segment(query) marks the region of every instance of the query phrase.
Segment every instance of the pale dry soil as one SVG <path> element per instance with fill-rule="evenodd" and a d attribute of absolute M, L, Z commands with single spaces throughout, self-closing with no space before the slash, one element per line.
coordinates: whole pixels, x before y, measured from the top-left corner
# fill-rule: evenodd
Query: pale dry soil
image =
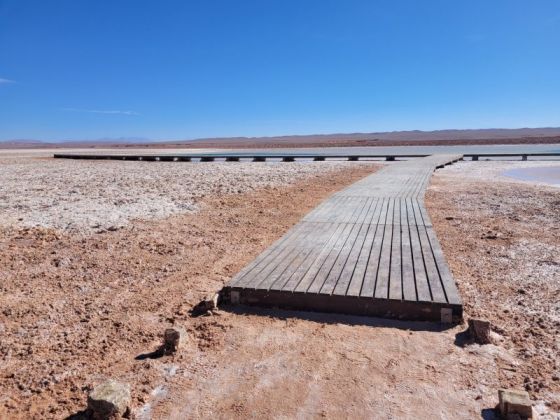
<path fill-rule="evenodd" d="M 506 169 L 553 166 L 559 163 L 507 162 L 461 162 L 434 175 L 427 197 L 427 203 L 439 238 L 463 298 L 466 312 L 469 316 L 486 319 L 492 323 L 494 331 L 501 335 L 500 346 L 514 357 L 511 364 L 500 363 L 496 375 L 499 383 L 526 389 L 533 397 L 542 399 L 558 410 L 560 406 L 560 188 L 512 179 L 501 174 Z"/>
<path fill-rule="evenodd" d="M 454 419 L 491 418 L 499 386 L 527 387 L 542 412 L 558 409 L 558 281 L 559 277 L 558 190 L 527 184 L 470 177 L 477 163 L 463 163 L 437 172 L 428 193 L 428 207 L 465 302 L 466 316 L 486 317 L 494 324 L 496 344 L 481 346 L 464 342 L 464 324 L 446 329 L 437 324 L 388 321 L 371 318 L 259 309 L 223 308 L 212 315 L 193 318 L 188 310 L 205 296 L 218 290 L 240 269 L 327 196 L 377 169 L 372 164 L 284 164 L 268 167 L 252 164 L 195 165 L 146 163 L 99 162 L 59 162 L 31 159 L 11 159 L 17 176 L 0 161 L 2 179 L 20 180 L 26 197 L 20 197 L 17 189 L 3 190 L 0 255 L 0 418 L 61 418 L 84 410 L 88 389 L 108 377 L 131 384 L 133 418 L 350 418 L 431 418 Z M 129 184 L 128 196 L 178 191 L 175 206 L 192 191 L 211 191 L 192 199 L 193 206 L 154 216 L 149 212 L 123 210 L 119 226 L 91 226 L 90 219 L 120 211 L 111 195 L 121 197 L 112 182 Z M 156 350 L 165 327 L 176 324 L 187 328 L 190 338 L 187 347 L 175 356 L 138 360 L 134 357 Z M 216 170 L 225 184 L 245 174 L 243 191 L 212 190 Z M 73 201 L 68 199 L 68 189 L 83 178 L 94 184 L 91 193 L 86 182 Z M 32 206 L 46 194 L 49 198 L 43 215 Z M 182 191 L 183 170 L 197 180 Z M 136 177 L 159 178 L 158 185 L 149 188 Z M 148 203 L 167 206 L 166 197 Z M 13 217 L 11 212 L 22 210 L 23 217 Z M 272 177 L 286 172 L 282 180 Z"/>
<path fill-rule="evenodd" d="M 205 198 L 210 198 L 222 195 L 247 193 L 256 189 L 288 184 L 315 174 L 328 172 L 347 167 L 344 162 L 302 163 L 262 163 L 233 165 L 229 163 L 189 163 L 115 162 L 68 160 L 51 159 L 52 153 L 36 152 L 26 152 L 19 154 L 5 152 L 0 154 L 0 215 L 0 226 L 44 227 L 72 233 L 95 232 L 120 229 L 132 219 L 160 219 L 173 215 L 197 211 Z"/>

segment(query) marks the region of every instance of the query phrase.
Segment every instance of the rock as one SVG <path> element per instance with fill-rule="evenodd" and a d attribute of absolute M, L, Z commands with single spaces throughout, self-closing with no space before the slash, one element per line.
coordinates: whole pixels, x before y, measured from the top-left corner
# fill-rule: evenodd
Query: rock
<path fill-rule="evenodd" d="M 180 327 L 174 326 L 174 327 L 166 329 L 164 333 L 164 340 L 163 344 L 162 349 L 164 355 L 169 355 L 174 353 L 184 347 L 187 341 L 188 337 L 186 331 Z"/>
<path fill-rule="evenodd" d="M 95 387 L 88 397 L 88 410 L 90 410 L 94 419 L 118 419 L 125 415 L 129 409 L 131 399 L 130 386 L 113 380 L 107 380 L 107 381 Z"/>
<path fill-rule="evenodd" d="M 490 344 L 491 342 L 490 332 L 491 332 L 490 328 L 490 324 L 487 320 L 472 319 L 468 319 L 468 330 L 471 336 L 477 344 Z"/>
<path fill-rule="evenodd" d="M 499 408 L 502 416 L 507 419 L 533 419 L 533 411 L 528 392 L 517 390 L 508 390 L 502 389 L 498 391 L 499 395 Z"/>
<path fill-rule="evenodd" d="M 218 308 L 219 298 L 219 294 L 214 294 L 213 296 L 205 298 L 200 302 L 190 311 L 193 316 L 199 316 L 213 310 Z"/>
<path fill-rule="evenodd" d="M 56 267 L 66 267 L 70 265 L 70 259 L 66 258 L 55 258 L 52 260 L 52 264 Z"/>

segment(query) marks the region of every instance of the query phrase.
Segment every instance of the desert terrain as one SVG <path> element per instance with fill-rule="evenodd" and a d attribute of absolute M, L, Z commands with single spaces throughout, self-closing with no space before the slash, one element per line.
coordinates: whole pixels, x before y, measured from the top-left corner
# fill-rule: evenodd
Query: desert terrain
<path fill-rule="evenodd" d="M 502 175 L 505 170 L 530 166 L 551 166 L 557 163 L 517 162 L 461 162 L 434 173 L 425 201 L 464 302 L 466 315 L 491 321 L 493 344 L 480 345 L 469 342 L 465 324 L 454 326 L 256 308 L 224 307 L 206 316 L 194 317 L 188 312 L 204 297 L 216 292 L 239 270 L 330 194 L 381 168 L 381 163 L 349 162 L 243 163 L 168 163 L 52 160 L 49 153 L 0 153 L 0 418 L 51 418 L 80 417 L 91 388 L 109 377 L 130 384 L 132 391 L 131 417 L 139 419 L 179 418 L 430 418 L 453 419 L 492 418 L 499 387 L 527 389 L 542 419 L 558 418 L 560 399 L 560 190 L 547 185 L 516 180 Z M 146 357 L 160 345 L 164 329 L 175 324 L 189 332 L 188 346 L 174 356 Z"/>

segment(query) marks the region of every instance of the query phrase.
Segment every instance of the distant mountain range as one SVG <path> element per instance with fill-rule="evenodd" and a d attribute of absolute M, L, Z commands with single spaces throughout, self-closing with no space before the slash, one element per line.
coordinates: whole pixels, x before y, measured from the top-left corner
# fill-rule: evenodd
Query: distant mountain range
<path fill-rule="evenodd" d="M 306 147 L 345 146 L 374 146 L 407 145 L 494 144 L 541 143 L 560 143 L 560 127 L 548 128 L 486 129 L 420 131 L 405 131 L 358 133 L 347 133 L 312 135 L 298 135 L 263 137 L 232 137 L 204 138 L 187 140 L 157 141 L 139 137 L 101 138 L 103 139 L 53 142 L 20 139 L 4 141 L 0 141 L 0 148 L 41 148 L 82 147 L 86 148 L 105 147 L 136 147 L 149 148 L 182 147 L 188 148 L 213 147 L 227 148 L 232 147 Z"/>
<path fill-rule="evenodd" d="M 36 147 L 47 147 L 52 146 L 54 147 L 78 145 L 88 145 L 95 146 L 93 145 L 122 144 L 129 144 L 133 143 L 136 144 L 153 142 L 149 139 L 140 137 L 120 137 L 118 138 L 103 138 L 91 140 L 52 141 L 46 141 L 30 139 L 16 139 L 0 141 L 0 148 L 16 147 L 27 147 L 31 148 Z"/>

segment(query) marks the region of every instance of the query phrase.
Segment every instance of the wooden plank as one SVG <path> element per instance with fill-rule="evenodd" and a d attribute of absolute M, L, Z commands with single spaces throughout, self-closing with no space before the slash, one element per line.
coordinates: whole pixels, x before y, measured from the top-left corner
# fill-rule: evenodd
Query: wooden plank
<path fill-rule="evenodd" d="M 393 236 L 391 254 L 389 286 L 389 299 L 403 299 L 402 280 L 402 232 L 401 217 L 402 198 L 400 198 L 395 200 L 393 231 Z"/>
<path fill-rule="evenodd" d="M 325 283 L 328 281 L 326 289 L 330 289 L 329 295 L 335 285 L 339 275 L 344 265 L 344 261 L 349 253 L 359 231 L 360 225 L 352 223 L 348 223 L 350 229 L 346 229 L 338 242 L 334 245 L 312 283 L 307 290 L 310 293 L 317 293 L 321 291 Z M 356 217 L 361 214 L 367 203 L 362 200 L 359 206 L 354 207 L 351 211 L 352 214 L 346 222 L 356 220 Z"/>
<path fill-rule="evenodd" d="M 262 306 L 274 308 L 283 307 L 291 309 L 306 311 L 310 310 L 324 312 L 341 313 L 365 316 L 372 316 L 385 317 L 418 321 L 428 321 L 441 322 L 441 308 L 448 308 L 452 310 L 453 317 L 455 322 L 460 322 L 463 308 L 459 305 L 439 304 L 432 302 L 413 302 L 401 300 L 369 299 L 358 297 L 334 295 L 303 293 L 292 293 L 245 289 L 236 289 L 235 292 L 240 303 L 245 305 Z M 229 295 L 231 288 L 225 287 L 224 294 Z"/>
<path fill-rule="evenodd" d="M 286 268 L 278 275 L 274 278 L 271 278 L 267 285 L 269 290 L 282 290 L 284 286 L 287 282 L 299 269 L 303 265 L 308 261 L 313 254 L 313 251 L 318 249 L 327 242 L 334 232 L 335 223 L 324 223 L 319 227 L 315 226 L 315 234 L 307 237 L 305 245 L 299 250 Z M 265 285 L 260 287 L 266 287 Z"/>
<path fill-rule="evenodd" d="M 381 211 L 381 216 L 372 244 L 368 258 L 363 280 L 362 288 L 360 292 L 360 296 L 374 297 L 376 281 L 382 247 L 385 228 L 385 223 L 387 219 L 387 215 L 389 206 L 389 199 L 385 199 Z"/>
<path fill-rule="evenodd" d="M 409 223 L 409 231 L 412 254 L 412 259 L 415 276 L 415 282 L 418 301 L 431 301 L 431 297 L 430 290 L 426 274 L 417 226 L 414 223 L 414 216 L 413 207 L 410 203 L 407 206 L 407 215 Z"/>
<path fill-rule="evenodd" d="M 315 228 L 314 223 L 302 223 L 302 234 L 295 238 L 287 242 L 280 248 L 280 252 L 277 253 L 272 257 L 267 258 L 266 262 L 261 269 L 253 273 L 253 275 L 247 283 L 247 287 L 258 288 L 267 288 L 271 282 L 270 279 L 280 272 L 276 269 L 280 266 L 280 271 L 287 266 L 299 251 L 309 236 L 314 234 Z"/>
<path fill-rule="evenodd" d="M 342 295 L 346 295 L 353 274 L 356 268 L 358 259 L 364 245 L 368 233 L 372 225 L 365 223 L 360 225 L 360 229 L 354 244 L 342 269 L 338 280 L 332 294 Z"/>
<path fill-rule="evenodd" d="M 432 300 L 438 302 L 446 302 L 445 296 L 432 252 L 430 244 L 428 240 L 425 227 L 419 219 L 418 209 L 416 209 L 415 213 L 417 228 L 419 234 L 420 246 L 421 246 L 424 263 Z"/>
<path fill-rule="evenodd" d="M 346 236 L 350 225 L 346 223 L 340 223 L 337 228 L 337 230 L 327 243 L 322 249 L 319 255 L 303 276 L 297 283 L 293 290 L 299 292 L 307 292 L 325 261 L 331 252 Z M 345 222 L 352 218 L 353 214 L 356 210 L 355 208 L 353 212 L 347 212 L 346 218 L 344 220 Z"/>
<path fill-rule="evenodd" d="M 340 217 L 347 214 L 347 209 L 351 206 L 354 199 L 353 197 L 344 197 L 343 199 L 339 200 L 336 204 L 324 218 L 324 219 L 320 221 L 331 222 L 337 222 Z"/>
<path fill-rule="evenodd" d="M 362 225 L 354 223 L 352 229 L 339 253 L 323 281 L 319 291 L 321 293 L 332 294 L 337 282 L 355 244 L 361 230 Z M 325 263 L 326 266 L 328 264 L 328 260 Z"/>
<path fill-rule="evenodd" d="M 328 227 L 323 229 L 325 233 L 325 241 L 320 245 L 313 247 L 311 253 L 307 255 L 302 264 L 300 264 L 283 285 L 278 283 L 273 285 L 271 289 L 293 292 L 294 290 L 302 280 L 305 275 L 312 267 L 320 257 L 326 250 L 331 248 L 333 240 L 337 240 L 335 237 L 343 227 L 343 225 L 335 223 L 330 223 Z"/>
<path fill-rule="evenodd" d="M 461 300 L 457 288 L 455 281 L 453 279 L 451 272 L 443 254 L 443 252 L 435 234 L 432 228 L 428 227 L 426 229 L 428 237 L 430 238 L 432 249 L 438 268 L 440 274 L 440 278 L 446 294 L 447 302 L 451 304 L 461 304 Z"/>
<path fill-rule="evenodd" d="M 319 229 L 312 223 L 306 223 L 307 228 L 305 236 L 301 237 L 299 241 L 294 241 L 286 245 L 284 253 L 279 255 L 270 263 L 268 267 L 256 276 L 254 281 L 259 283 L 253 283 L 253 288 L 269 289 L 276 280 L 288 271 L 292 273 L 298 260 L 311 247 L 313 242 L 320 241 L 320 235 L 323 229 Z"/>
<path fill-rule="evenodd" d="M 364 245 L 368 232 L 371 227 L 371 221 L 377 207 L 378 199 L 370 198 L 367 205 L 367 209 L 359 220 L 361 226 L 354 244 L 345 263 L 335 287 L 332 293 L 334 294 L 345 295 L 356 267 L 358 259 Z"/>
<path fill-rule="evenodd" d="M 347 289 L 346 294 L 350 296 L 359 296 L 361 292 L 367 267 L 373 244 L 376 233 L 379 227 L 379 222 L 384 213 L 385 203 L 385 199 L 377 199 L 375 203 L 375 207 L 372 213 L 366 236 L 358 257 L 350 279 L 350 283 Z"/>
<path fill-rule="evenodd" d="M 432 223 L 427 211 L 423 202 L 418 206 L 422 220 L 422 224 L 425 226 L 432 226 Z"/>
<path fill-rule="evenodd" d="M 338 197 L 333 197 L 330 199 L 325 201 L 318 206 L 313 210 L 306 215 L 302 220 L 305 221 L 319 221 L 327 215 L 331 210 L 339 199 Z"/>
<path fill-rule="evenodd" d="M 298 236 L 302 234 L 303 228 L 303 224 L 299 223 L 294 226 L 282 237 L 276 241 L 268 248 L 264 251 L 254 260 L 239 273 L 234 278 L 230 283 L 231 286 L 239 287 L 245 285 L 248 281 L 247 279 L 258 267 L 267 262 L 269 258 L 273 258 L 275 254 L 281 251 L 283 245 L 288 241 L 297 239 Z"/>
<path fill-rule="evenodd" d="M 320 265 L 316 267 L 316 270 L 308 272 L 295 290 L 310 293 L 317 293 L 319 291 L 335 260 L 342 249 L 350 233 L 355 226 L 352 224 L 343 224 L 343 229 L 340 235 L 336 239 L 332 247 L 324 254 L 320 260 Z M 301 288 L 305 285 L 305 289 Z"/>
<path fill-rule="evenodd" d="M 376 200 L 372 197 L 366 197 L 365 199 L 365 203 L 361 213 L 359 217 L 357 218 L 355 223 L 361 224 L 366 223 L 371 217 L 371 213 L 373 206 L 373 205 Z"/>
<path fill-rule="evenodd" d="M 416 289 L 415 275 L 410 235 L 410 227 L 408 221 L 407 207 L 410 199 L 403 199 L 401 210 L 401 224 L 402 228 L 401 232 L 402 236 L 401 241 L 402 251 L 401 255 L 402 287 L 403 299 L 410 300 L 418 300 Z"/>
<path fill-rule="evenodd" d="M 327 243 L 324 245 L 319 254 L 310 266 L 305 271 L 300 279 L 295 279 L 296 283 L 292 291 L 297 292 L 307 292 L 308 288 L 314 279 L 323 262 L 331 251 L 333 247 L 343 234 L 345 230 L 349 225 L 343 224 L 336 224 L 336 230 Z M 292 283 L 290 279 L 290 283 Z"/>
<path fill-rule="evenodd" d="M 388 298 L 389 294 L 389 281 L 391 265 L 391 261 L 392 245 L 394 225 L 393 226 L 394 208 L 395 199 L 390 199 L 386 218 L 379 262 L 377 269 L 377 274 L 376 279 L 374 296 L 377 298 Z"/>

